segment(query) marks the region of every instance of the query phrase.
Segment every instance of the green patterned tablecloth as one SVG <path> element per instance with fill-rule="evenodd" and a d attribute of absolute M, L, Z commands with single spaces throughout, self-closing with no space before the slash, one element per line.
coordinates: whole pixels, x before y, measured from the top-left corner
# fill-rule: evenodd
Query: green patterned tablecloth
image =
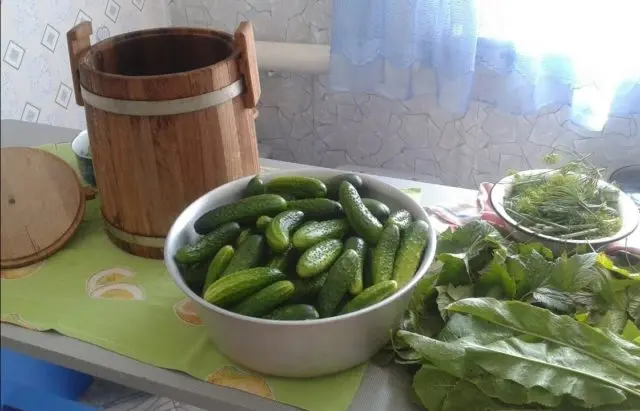
<path fill-rule="evenodd" d="M 309 410 L 346 410 L 358 389 L 365 369 L 364 365 L 336 375 L 312 379 L 292 379 L 263 376 L 241 368 L 219 353 L 207 337 L 204 329 L 189 302 L 173 283 L 161 261 L 140 258 L 124 253 L 112 244 L 103 232 L 98 199 L 88 203 L 83 222 L 78 231 L 65 248 L 43 262 L 25 268 L 2 271 L 0 320 L 36 330 L 54 330 L 64 335 L 78 339 L 155 366 L 185 372 L 196 378 L 246 391 Z M 60 156 L 73 165 L 74 160 L 69 146 L 65 144 L 41 147 Z"/>

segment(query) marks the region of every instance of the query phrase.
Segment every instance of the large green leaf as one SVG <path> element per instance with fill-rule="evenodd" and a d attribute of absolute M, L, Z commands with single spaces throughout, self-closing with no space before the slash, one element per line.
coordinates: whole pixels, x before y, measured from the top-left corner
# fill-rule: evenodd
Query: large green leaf
<path fill-rule="evenodd" d="M 521 385 L 511 380 L 506 380 L 495 377 L 487 373 L 481 373 L 476 376 L 466 378 L 485 394 L 493 398 L 495 398 L 505 403 L 517 405 L 538 404 L 548 407 L 554 407 L 559 406 L 562 402 L 564 396 L 555 395 L 551 392 L 539 386 L 535 386 L 528 388 Z"/>
<path fill-rule="evenodd" d="M 468 261 L 465 254 L 445 254 L 447 253 L 437 255 L 437 260 L 442 263 L 442 266 L 436 282 L 437 285 L 446 285 L 450 284 L 457 285 L 463 285 L 470 284 L 474 281 L 472 279 Z"/>
<path fill-rule="evenodd" d="M 557 313 L 568 314 L 573 314 L 579 311 L 583 312 L 595 310 L 600 308 L 600 300 L 597 295 L 589 292 L 572 292 L 562 291 L 552 288 L 541 287 L 532 292 L 531 297 L 525 300 L 534 305 L 543 307 Z"/>
<path fill-rule="evenodd" d="M 413 382 L 413 387 L 423 406 L 429 411 L 479 411 L 504 410 L 514 409 L 493 399 L 482 392 L 472 383 L 455 377 L 435 367 L 429 365 L 425 365 L 415 374 Z"/>
<path fill-rule="evenodd" d="M 469 298 L 457 302 L 449 306 L 450 311 L 469 314 L 517 332 L 571 348 L 585 355 L 592 357 L 595 361 L 611 365 L 638 379 L 640 386 L 640 348 L 630 348 L 623 339 L 599 331 L 585 324 L 579 322 L 567 316 L 558 316 L 545 309 L 535 307 L 528 304 L 516 301 L 503 302 L 490 298 Z"/>
<path fill-rule="evenodd" d="M 640 330 L 633 322 L 629 321 L 627 321 L 624 328 L 622 333 L 622 337 L 629 341 L 631 341 L 635 343 L 636 344 L 640 344 Z"/>
<path fill-rule="evenodd" d="M 556 259 L 553 263 L 551 274 L 548 281 L 548 285 L 559 290 L 570 292 L 575 292 L 585 289 L 600 278 L 595 268 L 597 253 L 589 253 L 587 254 L 575 254 L 570 257 L 563 255 Z"/>
<path fill-rule="evenodd" d="M 480 272 L 480 276 L 475 285 L 475 291 L 477 296 L 486 296 L 505 297 L 511 299 L 515 297 L 516 291 L 516 283 L 514 278 L 509 274 L 506 263 L 506 257 L 504 252 L 496 250 L 490 263 Z"/>
<path fill-rule="evenodd" d="M 457 254 L 464 253 L 467 258 L 470 259 L 476 256 L 484 249 L 488 247 L 493 248 L 499 247 L 504 242 L 502 235 L 490 224 L 484 221 L 476 220 L 462 226 L 453 231 L 450 229 L 441 234 L 438 239 L 437 253 Z"/>
<path fill-rule="evenodd" d="M 445 286 L 437 286 L 438 295 L 436 301 L 441 316 L 445 321 L 449 318 L 449 314 L 446 309 L 448 305 L 459 300 L 472 297 L 474 292 L 474 289 L 473 285 L 467 285 L 455 286 L 450 284 Z"/>
<path fill-rule="evenodd" d="M 463 338 L 471 339 L 476 342 L 482 344 L 514 336 L 514 332 L 481 319 L 475 318 L 469 315 L 456 313 L 451 313 L 446 325 L 438 336 L 438 339 L 445 342 L 448 342 Z"/>
<path fill-rule="evenodd" d="M 540 254 L 535 250 L 531 250 L 529 253 L 510 259 L 508 266 L 511 275 L 516 279 L 517 285 L 516 297 L 521 298 L 539 288 L 546 287 L 549 283 L 553 267 L 553 262 L 549 262 Z"/>
<path fill-rule="evenodd" d="M 632 279 L 640 279 L 640 273 L 634 273 L 627 268 L 621 267 L 617 265 L 604 253 L 600 253 L 597 257 L 597 264 L 602 267 L 612 272 L 621 277 Z"/>
<path fill-rule="evenodd" d="M 633 320 L 636 326 L 640 326 L 640 285 L 635 285 L 627 289 L 627 310 L 628 314 Z"/>
<path fill-rule="evenodd" d="M 477 376 L 474 367 L 479 367 L 497 380 L 509 380 L 529 390 L 536 388 L 521 399 L 521 403 L 530 400 L 537 394 L 540 398 L 545 398 L 548 404 L 554 397 L 569 396 L 577 402 L 587 407 L 621 403 L 629 396 L 640 395 L 635 389 L 628 385 L 631 378 L 613 367 L 597 363 L 593 359 L 570 348 L 544 342 L 527 342 L 515 337 L 511 337 L 486 344 L 479 344 L 472 339 L 462 338 L 448 343 L 410 333 L 402 332 L 400 336 L 420 354 L 438 368 L 455 377 L 462 379 Z M 502 391 L 508 387 L 504 384 L 491 386 L 487 382 L 485 389 L 494 389 L 493 394 L 502 396 L 508 394 Z M 524 391 L 520 391 L 520 396 L 525 395 Z"/>
<path fill-rule="evenodd" d="M 535 251 L 544 257 L 548 260 L 553 260 L 554 256 L 553 257 L 553 252 L 542 244 L 538 242 L 530 242 L 528 243 L 513 243 L 513 247 L 517 254 L 528 254 L 533 251 Z"/>

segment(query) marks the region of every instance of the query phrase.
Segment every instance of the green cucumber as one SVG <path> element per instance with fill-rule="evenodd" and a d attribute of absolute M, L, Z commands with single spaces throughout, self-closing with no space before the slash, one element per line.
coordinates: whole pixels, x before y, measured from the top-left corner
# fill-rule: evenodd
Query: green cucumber
<path fill-rule="evenodd" d="M 403 235 L 401 244 L 396 257 L 393 274 L 393 279 L 398 283 L 398 287 L 401 287 L 408 283 L 415 274 L 421 260 L 424 251 L 428 243 L 429 231 L 429 226 L 425 221 L 419 220 L 411 224 L 405 231 Z"/>
<path fill-rule="evenodd" d="M 411 224 L 413 220 L 412 216 L 408 210 L 404 209 L 400 209 L 391 213 L 388 218 L 385 222 L 384 225 L 396 224 L 401 230 L 405 229 Z"/>
<path fill-rule="evenodd" d="M 381 222 L 386 221 L 390 214 L 390 210 L 388 206 L 382 202 L 378 200 L 371 198 L 362 198 L 362 201 L 369 211 Z"/>
<path fill-rule="evenodd" d="M 256 267 L 260 265 L 266 253 L 266 244 L 263 236 L 255 234 L 248 237 L 236 250 L 235 253 L 224 271 L 222 277 L 227 276 L 235 272 L 244 270 Z"/>
<path fill-rule="evenodd" d="M 223 205 L 206 213 L 197 220 L 194 225 L 195 231 L 200 234 L 207 234 L 219 226 L 225 223 L 234 221 L 240 223 L 244 223 L 248 222 L 253 224 L 258 217 L 262 215 L 274 216 L 286 209 L 286 200 L 280 196 L 275 194 L 263 194 L 242 199 L 230 204 Z"/>
<path fill-rule="evenodd" d="M 307 198 L 326 197 L 327 189 L 324 183 L 318 179 L 312 177 L 296 176 L 282 176 L 271 179 L 267 184 L 267 191 L 271 193 L 291 195 L 298 199 Z"/>
<path fill-rule="evenodd" d="M 367 208 L 360 197 L 355 187 L 346 180 L 341 183 L 339 194 L 340 202 L 343 207 L 349 223 L 356 233 L 366 241 L 371 244 L 376 244 L 382 232 L 383 226 L 372 213 Z"/>
<path fill-rule="evenodd" d="M 285 275 L 275 268 L 260 267 L 239 271 L 218 279 L 205 290 L 204 299 L 210 303 L 223 307 L 231 305 L 255 293 L 271 284 L 285 279 Z"/>
<path fill-rule="evenodd" d="M 292 282 L 284 280 L 273 283 L 266 287 L 246 298 L 230 310 L 240 314 L 255 317 L 260 317 L 270 312 L 288 299 L 294 293 L 294 286 Z"/>
<path fill-rule="evenodd" d="M 287 204 L 287 210 L 299 210 L 303 212 L 307 218 L 310 218 L 322 220 L 342 217 L 344 213 L 343 209 L 339 202 L 325 198 L 313 198 L 309 199 L 305 199 L 290 201 Z"/>
<path fill-rule="evenodd" d="M 240 233 L 236 239 L 235 243 L 236 247 L 237 248 L 249 238 L 249 236 L 253 234 L 253 230 L 250 228 L 244 228 Z"/>
<path fill-rule="evenodd" d="M 345 249 L 351 249 L 355 250 L 358 254 L 359 258 L 358 265 L 356 269 L 356 273 L 352 282 L 349 287 L 349 291 L 351 295 L 356 295 L 360 293 L 363 289 L 364 283 L 364 271 L 365 261 L 367 254 L 367 247 L 366 242 L 362 239 L 358 237 L 349 237 L 345 242 Z"/>
<path fill-rule="evenodd" d="M 373 252 L 375 247 L 368 247 L 366 256 L 365 260 L 363 278 L 364 276 L 364 283 L 363 288 L 367 288 L 373 285 L 372 272 Z"/>
<path fill-rule="evenodd" d="M 356 273 L 359 259 L 358 253 L 355 250 L 349 249 L 344 251 L 330 269 L 326 280 L 322 288 L 319 293 L 316 306 L 321 317 L 329 317 L 333 315 L 343 297 L 347 292 L 349 287 Z"/>
<path fill-rule="evenodd" d="M 272 267 L 278 269 L 284 273 L 288 273 L 292 268 L 295 268 L 295 264 L 299 255 L 298 251 L 293 248 L 289 248 L 289 249 L 279 254 L 275 254 L 267 264 L 267 267 Z"/>
<path fill-rule="evenodd" d="M 220 249 L 213 259 L 209 265 L 207 272 L 206 279 L 204 285 L 204 290 L 222 275 L 222 274 L 231 260 L 235 253 L 234 248 L 230 245 L 226 245 Z"/>
<path fill-rule="evenodd" d="M 303 222 L 304 218 L 304 212 L 297 210 L 290 210 L 277 214 L 266 228 L 266 239 L 271 249 L 277 252 L 282 252 L 290 247 L 290 233 L 300 226 Z"/>
<path fill-rule="evenodd" d="M 223 246 L 233 242 L 240 232 L 240 227 L 238 223 L 232 222 L 222 225 L 208 234 L 203 236 L 195 242 L 181 247 L 176 253 L 175 258 L 176 262 L 183 264 L 199 262 L 213 257 Z"/>
<path fill-rule="evenodd" d="M 261 179 L 259 175 L 256 175 L 249 181 L 245 190 L 245 196 L 247 197 L 259 195 L 266 193 L 266 186 L 262 179 Z"/>
<path fill-rule="evenodd" d="M 292 238 L 292 245 L 299 250 L 305 250 L 314 245 L 322 241 L 329 239 L 340 239 L 347 233 L 349 226 L 346 219 L 336 219 L 334 220 L 328 220 L 306 225 L 295 232 Z"/>
<path fill-rule="evenodd" d="M 327 278 L 328 272 L 324 272 L 311 278 L 306 279 L 296 278 L 290 280 L 294 283 L 295 291 L 289 300 L 293 303 L 307 303 L 313 301 L 324 284 Z"/>
<path fill-rule="evenodd" d="M 348 181 L 355 187 L 358 192 L 362 191 L 364 187 L 364 183 L 362 177 L 356 174 L 344 174 L 333 177 L 327 183 L 327 197 L 334 199 L 338 199 L 340 186 L 343 181 Z"/>
<path fill-rule="evenodd" d="M 341 241 L 336 239 L 328 239 L 313 246 L 304 252 L 298 261 L 296 267 L 296 271 L 300 277 L 305 278 L 311 277 L 319 274 L 329 269 L 334 262 L 340 255 L 344 246 Z"/>
<path fill-rule="evenodd" d="M 357 311 L 369 306 L 373 305 L 387 298 L 396 292 L 398 285 L 396 281 L 392 280 L 385 280 L 366 289 L 346 304 L 340 312 L 339 315 Z"/>
<path fill-rule="evenodd" d="M 395 257 L 400 243 L 400 229 L 394 224 L 385 227 L 376 246 L 373 251 L 372 270 L 372 279 L 373 285 L 384 281 L 393 279 Z"/>
<path fill-rule="evenodd" d="M 256 228 L 262 232 L 264 232 L 273 219 L 269 216 L 263 215 L 258 218 L 256 222 Z"/>
<path fill-rule="evenodd" d="M 268 319 L 286 321 L 298 321 L 318 319 L 319 315 L 316 309 L 312 305 L 302 304 L 290 304 L 277 308 L 266 316 L 264 318 Z"/>
<path fill-rule="evenodd" d="M 205 260 L 199 262 L 190 264 L 182 265 L 181 270 L 180 270 L 183 278 L 187 286 L 196 294 L 201 295 L 204 289 L 204 284 L 206 280 L 208 266 L 210 261 Z"/>

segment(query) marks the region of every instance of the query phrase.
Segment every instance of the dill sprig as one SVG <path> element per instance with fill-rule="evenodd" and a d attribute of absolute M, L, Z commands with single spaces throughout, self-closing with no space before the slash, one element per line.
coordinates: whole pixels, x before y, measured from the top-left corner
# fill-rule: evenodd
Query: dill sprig
<path fill-rule="evenodd" d="M 579 156 L 575 159 L 560 167 L 541 174 L 526 176 L 514 173 L 514 183 L 511 191 L 504 201 L 504 205 L 506 212 L 521 225 L 539 233 L 566 239 L 592 239 L 610 236 L 621 228 L 621 220 L 617 209 L 618 191 L 612 189 L 599 187 L 599 182 L 602 178 L 603 170 L 592 165 L 588 160 L 588 156 Z M 556 152 L 544 157 L 547 164 L 559 161 L 559 156 Z"/>

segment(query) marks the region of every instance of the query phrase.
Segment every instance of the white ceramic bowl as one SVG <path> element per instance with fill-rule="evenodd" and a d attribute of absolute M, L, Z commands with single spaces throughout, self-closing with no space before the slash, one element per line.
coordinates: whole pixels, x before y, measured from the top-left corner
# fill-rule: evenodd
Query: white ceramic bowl
<path fill-rule="evenodd" d="M 398 325 L 409 302 L 413 288 L 426 272 L 434 257 L 437 234 L 430 223 L 429 244 L 417 272 L 411 281 L 390 298 L 357 312 L 330 318 L 306 321 L 276 321 L 242 316 L 211 304 L 189 289 L 182 277 L 173 257 L 180 247 L 198 238 L 192 224 L 207 211 L 241 198 L 250 176 L 226 184 L 202 196 L 183 211 L 171 227 L 165 246 L 165 263 L 174 282 L 191 300 L 217 348 L 233 361 L 246 367 L 267 374 L 290 377 L 314 377 L 342 371 L 367 361 L 389 340 L 391 330 Z M 385 202 L 393 210 L 403 207 L 413 214 L 414 218 L 429 221 L 423 208 L 403 192 L 371 176 L 362 175 L 370 196 Z M 314 177 L 324 180 L 345 173 L 340 171 L 317 169 L 302 169 L 269 173 L 262 176 L 266 181 L 276 176 L 297 175 Z"/>
<path fill-rule="evenodd" d="M 622 222 L 621 229 L 612 236 L 588 240 L 580 239 L 564 239 L 539 233 L 520 224 L 507 213 L 503 205 L 504 199 L 510 195 L 513 187 L 514 176 L 507 176 L 494 185 L 490 194 L 490 201 L 495 211 L 508 225 L 512 231 L 513 238 L 518 241 L 539 241 L 549 248 L 556 252 L 561 250 L 574 248 L 579 245 L 588 244 L 597 249 L 627 237 L 637 228 L 640 218 L 638 210 L 632 199 L 614 186 L 602 180 L 598 181 L 599 187 L 615 190 L 619 192 L 618 209 Z M 548 169 L 525 170 L 516 174 L 523 177 L 552 172 Z"/>

